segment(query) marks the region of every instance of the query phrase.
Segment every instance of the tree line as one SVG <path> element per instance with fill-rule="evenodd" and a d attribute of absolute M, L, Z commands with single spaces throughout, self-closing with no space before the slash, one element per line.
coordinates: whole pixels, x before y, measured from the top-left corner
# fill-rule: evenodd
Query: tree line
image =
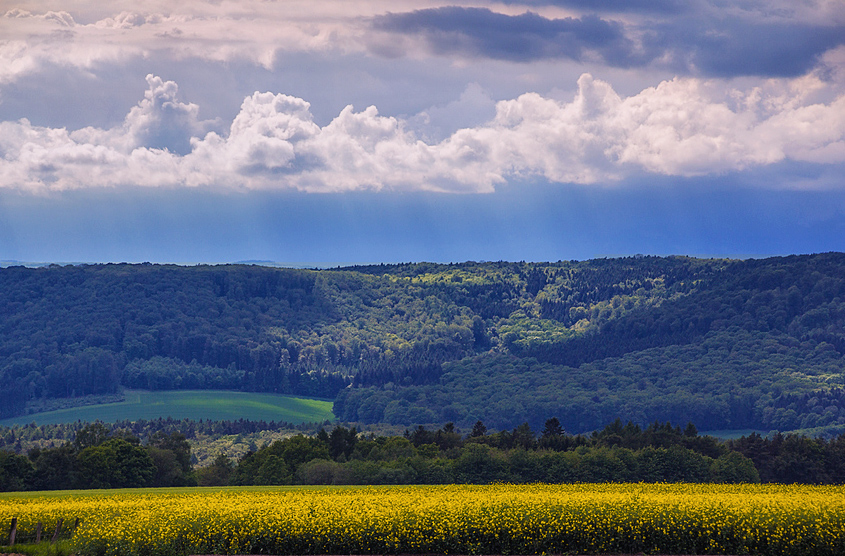
<path fill-rule="evenodd" d="M 137 437 L 122 431 L 115 431 L 101 423 L 93 423 L 76 431 L 75 438 L 56 448 L 30 450 L 26 456 L 0 449 L 0 491 L 25 490 L 51 490 L 183 486 L 196 485 L 196 477 L 191 465 L 190 446 L 182 433 L 155 433 L 143 446 Z"/>
<path fill-rule="evenodd" d="M 307 433 L 315 431 L 321 424 L 303 423 L 297 424 L 281 421 L 249 420 L 245 419 L 231 420 L 210 420 L 174 419 L 169 417 L 149 420 L 139 419 L 135 421 L 121 420 L 107 423 L 97 422 L 98 426 L 104 427 L 110 433 L 124 436 L 129 435 L 139 438 L 141 442 L 146 442 L 156 434 L 162 435 L 181 434 L 190 441 L 202 436 L 248 435 L 263 431 L 297 431 Z M 90 423 L 78 422 L 37 425 L 33 423 L 8 427 L 0 426 L 0 448 L 22 454 L 34 447 L 42 448 L 71 441 L 77 436 L 78 431 L 89 427 Z"/>
<path fill-rule="evenodd" d="M 31 450 L 25 455 L 0 449 L 0 491 L 179 486 L 320 484 L 413 484 L 571 482 L 755 482 L 845 484 L 845 434 L 831 440 L 779 434 L 767 438 L 756 434 L 725 442 L 700 434 L 692 423 L 683 428 L 658 421 L 645 427 L 617 420 L 590 435 L 568 435 L 558 418 L 550 418 L 537 433 L 526 422 L 510 430 L 490 432 L 480 420 L 464 435 L 451 422 L 435 430 L 419 426 L 397 436 L 378 436 L 336 424 L 329 432 L 323 427 L 314 435 L 297 434 L 256 448 L 235 461 L 221 452 L 209 466 L 192 468 L 190 445 L 182 432 L 154 432 L 143 442 L 125 429 L 114 428 L 101 423 L 87 424 L 76 430 L 74 438 L 57 447 Z"/>

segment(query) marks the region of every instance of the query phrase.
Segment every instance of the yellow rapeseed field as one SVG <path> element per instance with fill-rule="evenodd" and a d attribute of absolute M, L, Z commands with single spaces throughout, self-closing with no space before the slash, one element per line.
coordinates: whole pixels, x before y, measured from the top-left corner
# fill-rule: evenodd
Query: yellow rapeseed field
<path fill-rule="evenodd" d="M 845 555 L 845 487 L 760 485 L 636 484 L 578 484 L 566 485 L 425 486 L 315 489 L 282 487 L 141 490 L 3 495 L 0 499 L 0 519 L 4 525 L 17 516 L 20 530 L 32 529 L 39 520 L 48 528 L 60 517 L 71 523 L 78 517 L 82 520 L 72 540 L 79 554 L 104 555 L 269 554 L 604 554 L 608 553 L 697 554 Z"/>

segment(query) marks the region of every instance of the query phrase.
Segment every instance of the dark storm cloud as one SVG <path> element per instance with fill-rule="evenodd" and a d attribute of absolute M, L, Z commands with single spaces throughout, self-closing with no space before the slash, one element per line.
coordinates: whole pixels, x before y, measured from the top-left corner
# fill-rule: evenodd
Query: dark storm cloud
<path fill-rule="evenodd" d="M 524 62 L 547 59 L 569 59 L 577 61 L 599 61 L 614 67 L 662 66 L 682 74 L 728 77 L 747 75 L 771 77 L 791 77 L 804 74 L 814 67 L 823 53 L 845 43 L 845 27 L 776 22 L 758 22 L 750 19 L 728 18 L 717 13 L 704 11 L 661 21 L 626 25 L 591 14 L 576 18 L 550 19 L 531 12 L 514 16 L 497 13 L 485 8 L 442 7 L 402 13 L 390 13 L 374 18 L 373 27 L 378 30 L 423 37 L 434 52 Z M 651 6 L 651 13 L 672 13 L 676 8 L 676 2 L 665 0 Z M 593 8 L 616 9 L 624 3 L 620 0 L 608 0 L 597 5 L 591 4 Z M 646 12 L 646 2 L 635 1 L 625 4 L 629 10 Z M 553 0 L 557 4 L 588 6 L 587 0 Z"/>
<path fill-rule="evenodd" d="M 412 34 L 424 36 L 433 50 L 441 54 L 455 53 L 521 62 L 553 58 L 567 58 L 579 61 L 590 51 L 598 53 L 604 60 L 613 65 L 628 65 L 634 63 L 633 44 L 625 35 L 621 24 L 590 15 L 579 18 L 549 19 L 530 12 L 515 16 L 496 13 L 484 8 L 443 7 L 403 13 L 391 13 L 374 18 L 373 24 L 376 29 L 405 34 Z"/>
<path fill-rule="evenodd" d="M 825 52 L 845 43 L 845 27 L 826 27 L 784 23 L 757 24 L 738 21 L 713 21 L 705 28 L 701 28 L 698 23 L 690 22 L 687 27 L 677 26 L 667 30 L 650 45 L 650 50 L 675 51 L 677 58 L 684 58 L 681 65 L 692 65 L 695 70 L 709 76 L 730 77 L 748 75 L 771 77 L 793 77 L 805 74 L 817 65 L 820 56 Z"/>

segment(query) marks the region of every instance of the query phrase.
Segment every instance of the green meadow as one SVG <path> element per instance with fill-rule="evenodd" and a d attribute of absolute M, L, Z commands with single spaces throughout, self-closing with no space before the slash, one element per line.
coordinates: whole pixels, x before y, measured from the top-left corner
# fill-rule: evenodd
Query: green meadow
<path fill-rule="evenodd" d="M 76 407 L 21 416 L 0 421 L 1 426 L 10 426 L 34 423 L 38 425 L 92 421 L 113 422 L 123 420 L 135 421 L 142 419 L 149 420 L 171 417 L 175 419 L 236 420 L 240 419 L 285 422 L 296 424 L 306 422 L 320 422 L 326 420 L 334 420 L 331 401 L 274 394 L 225 391 L 193 390 L 181 391 L 155 391 L 125 390 L 125 401 L 114 403 Z"/>

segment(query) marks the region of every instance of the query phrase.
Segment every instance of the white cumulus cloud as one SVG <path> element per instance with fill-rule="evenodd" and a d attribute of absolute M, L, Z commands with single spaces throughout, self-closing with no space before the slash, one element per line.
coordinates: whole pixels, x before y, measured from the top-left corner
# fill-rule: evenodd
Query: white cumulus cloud
<path fill-rule="evenodd" d="M 2 187 L 44 191 L 74 188 L 124 186 L 216 187 L 241 189 L 295 189 L 317 193 L 368 189 L 488 192 L 513 176 L 535 176 L 561 183 L 604 184 L 642 173 L 690 176 L 729 172 L 789 160 L 825 164 L 845 164 L 845 95 L 821 103 L 805 93 L 809 86 L 791 87 L 788 80 L 776 80 L 744 90 L 726 88 L 722 83 L 690 78 L 675 78 L 623 99 L 609 84 L 584 73 L 578 81 L 577 94 L 567 103 L 530 93 L 496 103 L 495 116 L 488 122 L 458 130 L 442 140 L 423 141 L 399 118 L 381 115 L 374 105 L 359 112 L 348 106 L 326 126 L 315 124 L 308 101 L 287 95 L 259 91 L 246 98 L 227 131 L 210 131 L 217 123 L 200 121 L 198 106 L 180 101 L 176 83 L 150 75 L 144 99 L 131 109 L 122 124 L 111 129 L 85 128 L 74 131 L 34 126 L 25 120 L 0 123 L 0 183 Z"/>

